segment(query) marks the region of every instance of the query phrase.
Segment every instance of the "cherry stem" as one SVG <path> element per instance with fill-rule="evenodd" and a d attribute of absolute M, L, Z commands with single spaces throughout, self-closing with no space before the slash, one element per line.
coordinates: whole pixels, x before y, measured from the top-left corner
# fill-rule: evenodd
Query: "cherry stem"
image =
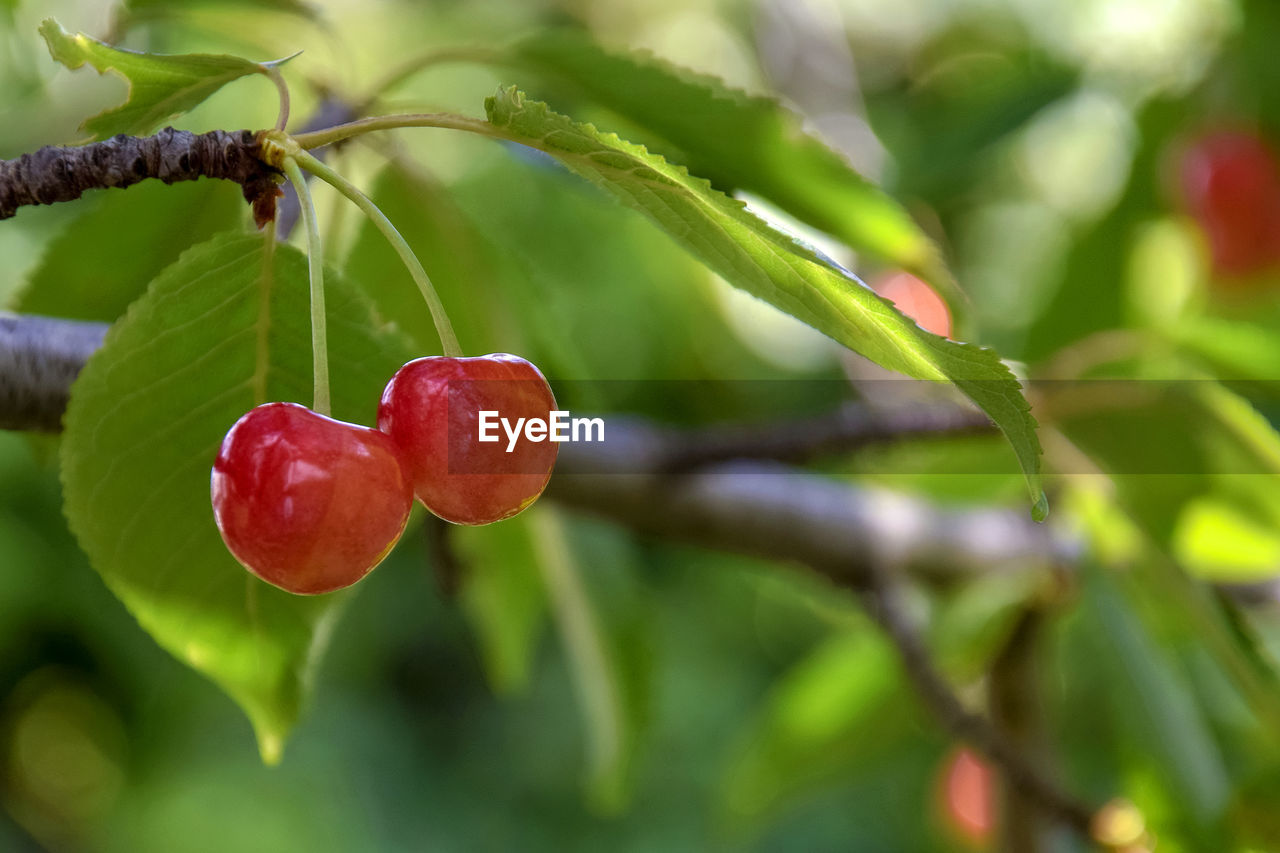
<path fill-rule="evenodd" d="M 382 233 L 395 250 L 413 278 L 429 308 L 444 354 L 451 357 L 460 357 L 462 352 L 444 306 L 426 272 L 404 238 L 380 209 L 365 195 L 345 178 L 322 162 L 301 149 L 293 155 L 297 164 L 332 186 L 357 205 Z M 300 137 L 293 138 L 301 144 Z"/>
<path fill-rule="evenodd" d="M 313 410 L 322 415 L 329 416 L 331 412 L 328 366 L 326 320 L 323 284 L 323 248 L 314 205 L 305 177 L 294 157 L 285 156 L 281 165 L 296 191 L 299 198 L 303 222 L 307 234 L 312 336 L 314 389 Z"/>
<path fill-rule="evenodd" d="M 292 138 L 302 149 L 311 149 L 335 143 L 367 133 L 391 129 L 410 127 L 433 127 L 462 130 L 494 138 L 503 139 L 507 137 L 485 120 L 447 113 L 429 113 L 380 116 L 363 119 L 316 131 L 296 134 Z M 306 166 L 305 162 L 299 157 L 299 162 Z"/>

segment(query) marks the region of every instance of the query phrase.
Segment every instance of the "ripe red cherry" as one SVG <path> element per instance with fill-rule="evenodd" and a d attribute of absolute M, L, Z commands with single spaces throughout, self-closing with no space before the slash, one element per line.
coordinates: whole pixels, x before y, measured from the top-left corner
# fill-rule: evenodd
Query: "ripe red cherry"
<path fill-rule="evenodd" d="M 1221 131 L 1201 137 L 1189 145 L 1180 163 L 1180 178 L 1188 209 L 1208 238 L 1214 272 L 1227 277 L 1247 276 L 1280 266 L 1280 169 L 1274 151 L 1256 134 L 1240 131 Z"/>
<path fill-rule="evenodd" d="M 456 524 L 482 525 L 514 516 L 532 503 L 544 490 L 557 455 L 558 444 L 545 440 L 535 443 L 522 435 L 508 453 L 509 439 L 502 427 L 495 429 L 500 440 L 487 443 L 478 441 L 480 411 L 491 411 L 514 427 L 518 418 L 548 420 L 556 405 L 550 387 L 540 371 L 527 360 L 508 354 L 492 354 L 474 358 L 426 357 L 411 361 L 400 369 L 385 387 L 378 413 L 378 426 L 399 445 L 416 495 L 433 514 Z"/>
<path fill-rule="evenodd" d="M 212 469 L 211 491 L 215 520 L 229 551 L 251 572 L 271 584 L 297 594 L 316 594 L 340 589 L 359 581 L 387 555 L 405 528 L 412 505 L 412 490 L 393 441 L 377 430 L 334 420 L 297 404 L 278 402 L 261 405 L 241 417 L 226 434 Z"/>

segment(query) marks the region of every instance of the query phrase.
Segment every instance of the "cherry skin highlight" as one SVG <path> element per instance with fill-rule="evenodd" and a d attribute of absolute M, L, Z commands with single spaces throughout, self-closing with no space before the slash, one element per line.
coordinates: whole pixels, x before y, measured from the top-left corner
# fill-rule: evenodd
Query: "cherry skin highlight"
<path fill-rule="evenodd" d="M 340 589 L 359 581 L 387 555 L 405 528 L 412 505 L 411 486 L 394 442 L 377 430 L 331 419 L 298 404 L 278 402 L 261 405 L 241 417 L 225 436 L 212 470 L 211 493 L 215 519 L 225 544 L 240 563 L 263 580 L 295 594 L 318 594 Z"/>
<path fill-rule="evenodd" d="M 430 512 L 451 523 L 470 525 L 486 524 L 514 516 L 535 501 L 545 488 L 556 458 L 558 445 L 550 441 L 530 441 L 522 434 L 508 453 L 509 435 L 500 426 L 490 432 L 498 441 L 479 442 L 480 411 L 494 412 L 514 427 L 518 418 L 548 420 L 556 405 L 550 387 L 540 371 L 527 360 L 507 353 L 468 358 L 437 356 L 421 358 L 405 364 L 386 385 L 379 408 L 378 427 L 399 446 L 416 495 Z"/>

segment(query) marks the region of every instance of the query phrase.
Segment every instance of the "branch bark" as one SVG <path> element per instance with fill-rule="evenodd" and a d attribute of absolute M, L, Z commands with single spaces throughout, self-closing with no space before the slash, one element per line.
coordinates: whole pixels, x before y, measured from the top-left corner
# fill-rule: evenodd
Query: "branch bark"
<path fill-rule="evenodd" d="M 993 726 L 1033 768 L 1045 768 L 1043 720 L 1037 665 L 1039 642 L 1046 614 L 1033 606 L 1021 614 L 1012 632 L 992 663 L 988 679 L 988 705 Z M 1051 835 L 1047 832 L 1039 801 L 1026 790 L 1007 772 L 1001 772 L 999 823 L 999 850 L 1003 853 L 1041 853 L 1052 849 Z"/>
<path fill-rule="evenodd" d="M 279 194 L 278 173 L 259 158 L 259 140 L 252 131 L 215 131 L 199 134 L 167 128 L 150 137 L 117 136 L 104 141 L 73 147 L 48 146 L 12 160 L 0 161 L 0 219 L 12 217 L 20 206 L 45 205 L 79 199 L 86 190 L 128 187 L 150 177 L 168 184 L 206 177 L 239 182 L 259 225 L 274 218 L 275 200 Z"/>
<path fill-rule="evenodd" d="M 1017 740 L 1008 737 L 989 719 L 967 709 L 934 664 L 930 654 L 902 599 L 901 581 L 890 567 L 872 564 L 870 574 L 869 610 L 897 648 L 906 673 L 920 695 L 946 730 L 965 740 L 998 766 L 1006 788 L 1015 792 L 1022 802 L 1030 801 L 1052 819 L 1070 827 L 1083 838 L 1090 838 L 1094 810 L 1065 791 L 1038 766 Z M 1033 836 L 1028 836 L 1031 846 L 1004 848 L 1030 852 L 1041 849 Z"/>

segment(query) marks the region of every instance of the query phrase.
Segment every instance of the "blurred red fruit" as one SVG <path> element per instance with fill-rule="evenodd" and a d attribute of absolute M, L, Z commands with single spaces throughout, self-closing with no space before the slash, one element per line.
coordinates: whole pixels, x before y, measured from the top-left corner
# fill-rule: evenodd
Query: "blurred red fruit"
<path fill-rule="evenodd" d="M 1257 134 L 1241 131 L 1220 131 L 1200 137 L 1188 146 L 1180 162 L 1180 181 L 1189 211 L 1207 236 L 1214 273 L 1228 278 L 1254 275 L 1280 266 L 1280 165 L 1273 150 Z"/>
<path fill-rule="evenodd" d="M 993 772 L 989 765 L 970 749 L 960 748 L 952 753 L 945 763 L 939 792 L 945 823 L 965 840 L 976 846 L 984 846 L 992 837 L 995 826 L 995 781 Z"/>
<path fill-rule="evenodd" d="M 874 288 L 880 295 L 894 303 L 898 310 L 915 321 L 920 327 L 937 335 L 950 338 L 952 332 L 951 315 L 946 303 L 926 282 L 906 272 L 897 272 L 880 280 Z"/>

